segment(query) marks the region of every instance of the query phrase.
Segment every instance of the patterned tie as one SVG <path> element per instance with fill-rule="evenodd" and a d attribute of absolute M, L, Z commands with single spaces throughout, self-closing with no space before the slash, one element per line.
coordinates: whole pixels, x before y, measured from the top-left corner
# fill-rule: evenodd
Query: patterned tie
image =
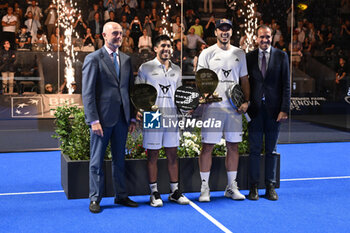
<path fill-rule="evenodd" d="M 117 53 L 115 52 L 113 52 L 113 56 L 115 68 L 117 73 L 117 79 L 119 79 L 119 73 L 120 75 L 119 71 L 120 72 L 119 64 L 117 60 Z"/>
<path fill-rule="evenodd" d="M 266 51 L 261 52 L 263 53 L 262 61 L 261 66 L 261 71 L 263 78 L 265 78 L 266 70 L 266 57 L 265 55 Z"/>

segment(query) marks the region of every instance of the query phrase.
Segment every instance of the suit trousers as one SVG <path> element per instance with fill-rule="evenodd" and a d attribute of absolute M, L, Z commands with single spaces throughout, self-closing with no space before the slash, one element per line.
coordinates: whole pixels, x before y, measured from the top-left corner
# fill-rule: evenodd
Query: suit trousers
<path fill-rule="evenodd" d="M 280 123 L 276 121 L 277 119 L 272 118 L 268 112 L 264 100 L 257 116 L 251 120 L 248 126 L 249 127 L 249 131 L 250 154 L 249 158 L 250 168 L 250 184 L 258 184 L 260 179 L 260 165 L 261 153 L 263 142 L 263 136 L 265 140 L 265 183 L 276 183 L 276 175 L 277 163 L 276 148 L 280 126 Z"/>
<path fill-rule="evenodd" d="M 90 139 L 91 137 L 90 146 L 90 155 L 89 184 L 90 188 L 89 195 L 91 201 L 100 201 L 104 194 L 104 158 L 105 154 L 109 141 L 111 142 L 112 162 L 112 169 L 113 183 L 115 194 L 115 199 L 122 199 L 127 197 L 126 187 L 125 182 L 125 145 L 127 137 L 128 129 L 128 125 L 125 118 L 123 109 L 121 106 L 120 117 L 118 122 L 112 127 L 103 127 L 103 137 L 94 134 L 90 127 Z"/>

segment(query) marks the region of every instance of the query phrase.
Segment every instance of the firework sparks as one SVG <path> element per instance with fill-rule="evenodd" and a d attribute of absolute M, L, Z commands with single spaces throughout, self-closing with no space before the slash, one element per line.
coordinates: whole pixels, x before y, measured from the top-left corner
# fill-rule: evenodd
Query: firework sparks
<path fill-rule="evenodd" d="M 245 38 L 243 44 L 244 45 L 240 47 L 243 49 L 247 52 L 254 50 L 254 46 L 256 38 L 255 33 L 255 32 L 257 28 L 257 18 L 255 15 L 254 7 L 255 5 L 251 0 L 247 0 L 243 2 L 243 8 L 239 10 L 244 18 L 245 16 L 244 23 L 244 34 Z M 228 7 L 234 11 L 237 9 L 237 5 L 236 1 L 227 1 Z M 237 34 L 238 35 L 242 34 L 241 33 L 238 29 Z"/>
<path fill-rule="evenodd" d="M 163 8 L 163 10 L 161 10 L 161 14 L 162 12 L 163 14 L 161 18 L 161 22 L 164 27 L 163 28 L 163 33 L 171 38 L 174 36 L 173 33 L 173 32 L 168 31 L 168 26 L 172 27 L 172 24 L 169 24 L 167 20 L 171 7 L 171 6 L 172 5 L 165 3 L 170 1 L 168 0 L 165 2 L 161 2 L 161 4 Z"/>
<path fill-rule="evenodd" d="M 256 38 L 255 33 L 255 32 L 257 28 L 257 17 L 255 17 L 255 13 L 254 8 L 255 4 L 250 1 L 247 1 L 247 19 L 245 19 L 245 31 L 246 39 L 244 40 L 245 48 L 246 46 L 245 51 L 248 52 L 254 50 L 254 46 Z"/>
<path fill-rule="evenodd" d="M 65 62 L 64 75 L 67 81 L 68 94 L 72 94 L 74 90 L 71 84 L 75 81 L 75 72 L 72 64 L 76 61 L 75 57 L 77 53 L 74 50 L 74 46 L 72 42 L 72 37 L 74 33 L 74 29 L 73 26 L 75 22 L 75 15 L 81 12 L 72 6 L 77 6 L 77 3 L 73 4 L 72 0 L 68 1 L 64 0 L 55 0 L 53 3 L 57 5 L 58 13 L 58 27 L 63 30 L 64 40 L 63 50 L 65 54 L 65 59 L 64 57 Z M 57 46 L 60 46 L 59 42 Z"/>

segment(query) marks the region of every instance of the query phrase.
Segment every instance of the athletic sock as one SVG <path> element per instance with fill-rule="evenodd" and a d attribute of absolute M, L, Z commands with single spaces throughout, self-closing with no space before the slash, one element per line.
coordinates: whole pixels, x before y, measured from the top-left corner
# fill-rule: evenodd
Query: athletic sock
<path fill-rule="evenodd" d="M 157 186 L 157 182 L 153 183 L 150 183 L 149 185 L 151 192 L 152 195 L 154 192 L 158 192 Z"/>
<path fill-rule="evenodd" d="M 237 171 L 227 171 L 228 183 L 229 187 L 236 179 L 237 175 Z"/>
<path fill-rule="evenodd" d="M 210 172 L 200 172 L 201 182 L 202 180 L 202 185 L 209 185 L 208 181 L 209 183 L 209 180 Z"/>
<path fill-rule="evenodd" d="M 171 192 L 174 193 L 178 188 L 178 182 L 171 182 L 170 185 Z"/>

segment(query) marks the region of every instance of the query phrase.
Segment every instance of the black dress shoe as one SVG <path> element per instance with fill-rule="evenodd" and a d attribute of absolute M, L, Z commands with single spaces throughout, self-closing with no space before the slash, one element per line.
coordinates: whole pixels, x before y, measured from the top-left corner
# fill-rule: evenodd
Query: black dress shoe
<path fill-rule="evenodd" d="M 99 202 L 95 201 L 91 201 L 89 207 L 90 212 L 95 213 L 99 213 L 101 212 L 101 208 L 100 207 Z"/>
<path fill-rule="evenodd" d="M 127 198 L 117 200 L 116 198 L 114 201 L 114 203 L 117 204 L 123 205 L 129 207 L 138 207 L 138 204 L 130 199 L 128 198 L 130 197 L 125 197 Z"/>
<path fill-rule="evenodd" d="M 275 190 L 274 185 L 275 184 L 270 183 L 266 185 L 266 198 L 269 200 L 275 201 L 278 200 L 278 196 Z"/>
<path fill-rule="evenodd" d="M 250 191 L 248 196 L 246 197 L 250 200 L 258 200 L 259 198 L 258 191 L 258 187 L 257 189 L 258 185 L 256 184 L 252 184 L 250 188 Z"/>

